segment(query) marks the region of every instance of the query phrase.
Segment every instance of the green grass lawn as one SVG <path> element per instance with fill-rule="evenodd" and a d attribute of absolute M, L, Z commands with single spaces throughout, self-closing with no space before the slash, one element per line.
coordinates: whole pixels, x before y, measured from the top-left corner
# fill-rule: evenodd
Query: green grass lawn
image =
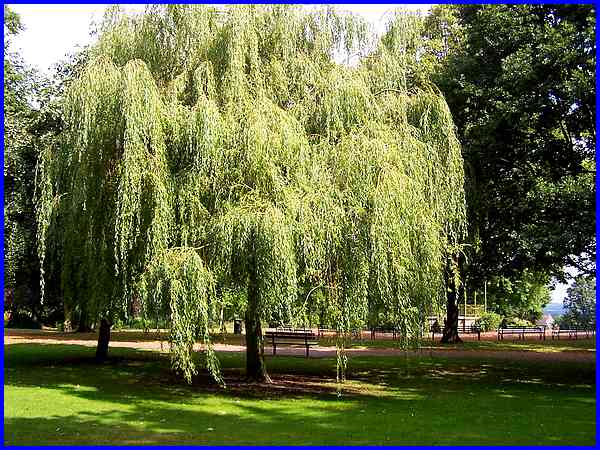
<path fill-rule="evenodd" d="M 218 444 L 388 445 L 456 445 L 460 444 L 595 445 L 595 366 L 589 363 L 559 363 L 465 359 L 385 357 L 354 357 L 349 361 L 348 380 L 340 390 L 335 382 L 335 363 L 333 359 L 290 357 L 268 357 L 268 366 L 276 384 L 268 388 L 242 383 L 243 354 L 220 354 L 228 387 L 222 390 L 201 373 L 189 386 L 170 371 L 168 357 L 157 352 L 111 348 L 112 361 L 101 365 L 93 363 L 94 348 L 71 345 L 14 344 L 5 347 L 5 445 L 72 444 Z"/>

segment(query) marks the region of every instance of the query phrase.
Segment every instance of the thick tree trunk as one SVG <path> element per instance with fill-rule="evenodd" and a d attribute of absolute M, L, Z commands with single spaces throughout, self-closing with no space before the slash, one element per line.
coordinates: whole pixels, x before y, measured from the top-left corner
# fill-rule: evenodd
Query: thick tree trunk
<path fill-rule="evenodd" d="M 261 320 L 258 313 L 258 295 L 256 279 L 256 273 L 252 273 L 250 284 L 248 290 L 248 304 L 245 316 L 246 348 L 246 376 L 249 381 L 271 383 L 271 380 L 267 372 L 264 356 L 264 342 L 262 333 Z"/>
<path fill-rule="evenodd" d="M 264 358 L 264 345 L 260 321 L 250 315 L 247 310 L 245 318 L 246 336 L 246 374 L 248 381 L 252 381 L 270 383 L 271 380 L 266 370 L 266 366 Z"/>
<path fill-rule="evenodd" d="M 82 308 L 79 320 L 77 331 L 79 333 L 84 333 L 91 332 L 92 328 L 89 321 L 89 317 L 85 309 L 86 308 Z"/>
<path fill-rule="evenodd" d="M 80 321 L 78 325 L 78 327 L 76 331 L 78 333 L 88 333 L 93 331 L 92 327 L 89 325 L 87 321 Z"/>
<path fill-rule="evenodd" d="M 445 275 L 447 288 L 447 312 L 441 343 L 462 343 L 462 339 L 459 337 L 458 330 L 459 309 L 458 306 L 458 290 L 454 279 L 454 275 L 449 267 L 447 267 Z"/>
<path fill-rule="evenodd" d="M 99 330 L 99 334 L 97 347 L 96 352 L 96 359 L 99 361 L 105 361 L 108 356 L 108 352 L 110 337 L 110 330 L 111 326 L 110 322 L 106 319 L 101 319 Z"/>
<path fill-rule="evenodd" d="M 448 293 L 447 300 L 447 316 L 445 322 L 441 343 L 461 343 L 462 341 L 458 333 L 458 326 L 459 310 L 456 298 L 456 294 L 454 291 Z"/>

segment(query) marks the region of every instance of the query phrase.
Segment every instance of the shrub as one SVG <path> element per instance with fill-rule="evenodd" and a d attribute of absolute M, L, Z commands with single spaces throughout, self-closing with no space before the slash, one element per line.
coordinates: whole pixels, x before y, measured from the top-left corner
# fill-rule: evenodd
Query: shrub
<path fill-rule="evenodd" d="M 6 328 L 29 329 L 42 329 L 41 324 L 32 317 L 31 313 L 25 310 L 12 311 L 11 317 L 6 325 Z"/>
<path fill-rule="evenodd" d="M 507 318 L 507 326 L 526 327 L 530 327 L 535 325 L 531 323 L 531 322 L 524 319 L 522 319 L 518 317 L 514 317 L 510 318 Z"/>
<path fill-rule="evenodd" d="M 499 326 L 503 318 L 498 314 L 493 312 L 483 312 L 480 317 L 475 321 L 475 325 L 478 325 L 481 329 L 481 331 L 487 331 L 496 330 Z"/>

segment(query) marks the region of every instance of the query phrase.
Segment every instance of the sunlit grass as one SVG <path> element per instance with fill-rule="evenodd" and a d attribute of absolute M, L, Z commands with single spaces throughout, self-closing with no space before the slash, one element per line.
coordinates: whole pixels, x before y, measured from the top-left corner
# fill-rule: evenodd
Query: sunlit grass
<path fill-rule="evenodd" d="M 460 350 L 514 350 L 523 351 L 546 352 L 591 351 L 595 353 L 596 345 L 595 339 L 561 340 L 554 340 L 548 339 L 544 341 L 535 341 L 529 340 L 521 341 L 517 340 L 489 341 L 484 340 L 478 341 L 466 340 L 460 344 L 441 344 L 438 339 L 434 342 L 427 338 L 422 341 L 420 348 L 426 350 L 430 349 L 439 350 L 443 349 Z M 352 340 L 349 347 L 358 349 L 362 348 L 366 349 L 371 348 L 399 348 L 399 342 L 389 338 L 370 340 L 372 339 Z M 320 345 L 327 346 L 335 346 L 335 339 L 332 337 L 322 337 L 319 341 Z"/>

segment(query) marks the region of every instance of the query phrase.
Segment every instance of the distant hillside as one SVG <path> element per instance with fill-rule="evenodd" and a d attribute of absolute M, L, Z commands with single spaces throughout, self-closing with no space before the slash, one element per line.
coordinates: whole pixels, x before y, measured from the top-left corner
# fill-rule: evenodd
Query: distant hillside
<path fill-rule="evenodd" d="M 547 313 L 553 316 L 562 315 L 563 313 L 563 307 L 562 303 L 550 303 L 543 309 L 544 313 Z"/>

